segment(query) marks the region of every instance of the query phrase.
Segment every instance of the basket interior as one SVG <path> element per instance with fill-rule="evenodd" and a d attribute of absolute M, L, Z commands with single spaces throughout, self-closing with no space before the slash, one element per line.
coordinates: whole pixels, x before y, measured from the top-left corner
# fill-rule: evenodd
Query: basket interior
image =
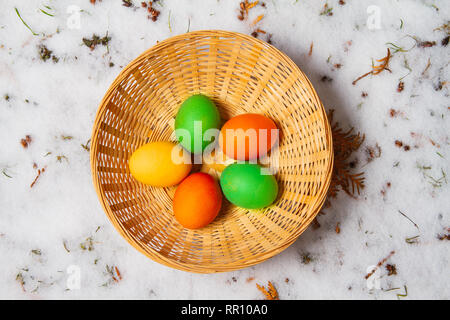
<path fill-rule="evenodd" d="M 332 160 L 331 140 L 328 123 L 322 105 L 309 81 L 290 59 L 270 45 L 250 37 L 230 32 L 205 31 L 190 33 L 166 40 L 144 53 L 125 68 L 107 92 L 99 109 L 94 127 L 91 152 L 94 182 L 104 208 L 114 225 L 133 245 L 156 261 L 179 269 L 200 272 L 229 271 L 258 263 L 281 251 L 293 242 L 312 220 L 320 208 L 329 184 Z M 236 207 L 225 201 L 217 219 L 205 228 L 197 230 L 184 229 L 173 217 L 172 203 L 175 187 L 156 188 L 139 183 L 129 173 L 128 160 L 134 150 L 149 141 L 174 140 L 173 121 L 179 107 L 186 98 L 199 92 L 214 99 L 224 122 L 233 116 L 248 112 L 264 114 L 276 122 L 280 133 L 277 181 L 280 189 L 276 202 L 270 207 L 260 210 L 249 210 Z"/>

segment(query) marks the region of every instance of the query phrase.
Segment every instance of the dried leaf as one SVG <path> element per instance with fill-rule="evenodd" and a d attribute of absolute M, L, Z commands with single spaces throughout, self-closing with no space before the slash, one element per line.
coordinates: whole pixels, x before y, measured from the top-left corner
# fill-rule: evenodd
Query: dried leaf
<path fill-rule="evenodd" d="M 258 290 L 262 292 L 267 300 L 279 300 L 279 298 L 278 293 L 276 289 L 273 285 L 269 280 L 267 289 L 263 286 L 258 285 L 260 284 L 256 284 Z"/>
<path fill-rule="evenodd" d="M 22 139 L 21 138 L 21 142 L 20 140 L 22 146 L 25 148 L 29 147 L 28 146 L 32 141 L 32 139 L 30 135 L 26 135 L 26 137 Z"/>
<path fill-rule="evenodd" d="M 386 265 L 386 269 L 388 272 L 388 276 L 395 275 L 397 275 L 396 265 L 394 264 L 388 264 Z"/>
<path fill-rule="evenodd" d="M 123 4 L 122 5 L 126 7 L 131 7 L 133 6 L 133 2 L 132 4 L 131 0 L 122 0 Z"/>
<path fill-rule="evenodd" d="M 238 19 L 241 20 L 243 20 L 247 18 L 249 13 L 249 10 L 257 5 L 259 2 L 258 0 L 251 3 L 247 0 L 243 0 L 245 1 L 240 2 L 240 14 L 238 15 Z"/>
<path fill-rule="evenodd" d="M 335 231 L 338 235 L 340 232 L 340 224 L 339 222 L 336 224 Z"/>

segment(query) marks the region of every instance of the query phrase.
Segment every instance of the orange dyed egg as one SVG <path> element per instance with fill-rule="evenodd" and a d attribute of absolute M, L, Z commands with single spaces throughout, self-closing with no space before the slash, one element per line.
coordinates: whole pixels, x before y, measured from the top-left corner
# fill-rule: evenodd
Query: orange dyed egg
<path fill-rule="evenodd" d="M 220 132 L 219 139 L 219 144 L 225 154 L 229 157 L 238 160 L 250 160 L 265 156 L 278 140 L 278 130 L 275 124 L 271 119 L 259 114 L 248 113 L 233 117 L 225 123 Z"/>
<path fill-rule="evenodd" d="M 213 177 L 205 173 L 199 172 L 191 175 L 184 179 L 180 185 L 176 189 L 173 202 L 173 209 L 176 220 L 185 228 L 194 229 L 202 228 L 212 222 L 216 217 L 220 210 L 222 202 L 222 196 L 220 188 L 218 184 Z"/>

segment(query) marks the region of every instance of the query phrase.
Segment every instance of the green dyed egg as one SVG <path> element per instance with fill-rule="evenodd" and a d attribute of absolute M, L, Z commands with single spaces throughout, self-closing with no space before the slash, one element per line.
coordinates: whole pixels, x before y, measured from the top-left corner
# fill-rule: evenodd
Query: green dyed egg
<path fill-rule="evenodd" d="M 190 97 L 184 101 L 179 110 L 175 119 L 175 127 L 177 139 L 184 148 L 192 153 L 198 154 L 202 152 L 209 144 L 215 140 L 216 135 L 212 137 L 205 136 L 205 132 L 209 129 L 218 129 L 220 125 L 220 115 L 214 103 L 208 97 L 198 94 Z"/>
<path fill-rule="evenodd" d="M 266 207 L 274 202 L 278 193 L 278 185 L 274 175 L 266 175 L 262 174 L 260 166 L 256 164 L 240 163 L 235 163 L 225 168 L 220 177 L 220 184 L 224 195 L 230 202 L 240 207 L 251 209 L 258 209 Z"/>

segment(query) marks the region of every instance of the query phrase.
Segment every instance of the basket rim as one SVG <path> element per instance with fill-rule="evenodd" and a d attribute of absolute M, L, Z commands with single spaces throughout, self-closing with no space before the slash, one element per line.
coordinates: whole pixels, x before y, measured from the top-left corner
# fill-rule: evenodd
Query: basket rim
<path fill-rule="evenodd" d="M 108 88 L 100 102 L 96 113 L 91 136 L 91 148 L 90 153 L 91 175 L 96 193 L 102 207 L 109 220 L 122 237 L 137 250 L 154 261 L 171 268 L 193 273 L 208 273 L 229 272 L 249 267 L 263 262 L 275 256 L 285 250 L 296 241 L 299 236 L 308 228 L 312 221 L 318 214 L 325 200 L 331 181 L 331 177 L 334 160 L 333 144 L 331 132 L 331 127 L 322 102 L 315 89 L 307 76 L 290 57 L 274 46 L 266 42 L 246 34 L 237 32 L 214 29 L 204 29 L 185 33 L 164 39 L 143 52 L 133 59 L 122 69 Z M 286 242 L 280 246 L 269 251 L 253 259 L 248 260 L 244 263 L 231 267 L 225 264 L 212 267 L 201 265 L 181 262 L 168 258 L 151 248 L 143 248 L 139 242 L 125 229 L 121 225 L 110 208 L 106 200 L 101 191 L 99 180 L 96 175 L 97 131 L 103 115 L 106 111 L 105 102 L 109 101 L 111 96 L 119 84 L 133 67 L 152 52 L 156 52 L 174 41 L 185 38 L 188 35 L 221 36 L 239 37 L 253 42 L 254 41 L 273 50 L 277 54 L 279 59 L 286 63 L 292 69 L 302 75 L 309 85 L 312 94 L 318 102 L 318 106 L 321 110 L 327 144 L 329 147 L 329 153 L 327 168 L 326 180 L 315 201 L 311 205 L 314 211 L 305 222 L 304 226 L 300 227 L 299 231 L 293 232 Z"/>

